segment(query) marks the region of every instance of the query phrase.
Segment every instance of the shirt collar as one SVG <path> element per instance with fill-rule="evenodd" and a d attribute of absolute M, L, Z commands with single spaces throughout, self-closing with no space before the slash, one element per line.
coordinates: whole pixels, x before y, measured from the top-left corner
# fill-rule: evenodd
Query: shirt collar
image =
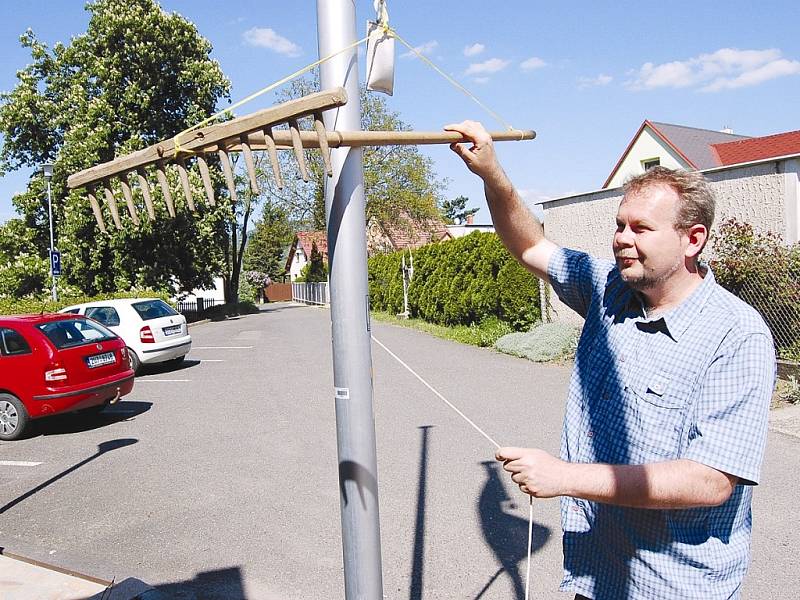
<path fill-rule="evenodd" d="M 696 316 L 707 302 L 714 288 L 715 280 L 712 269 L 705 262 L 701 266 L 706 272 L 699 286 L 685 299 L 677 306 L 664 313 L 650 318 L 646 317 L 645 306 L 639 293 L 635 294 L 639 303 L 641 312 L 643 316 L 642 322 L 656 324 L 657 321 L 663 321 L 669 335 L 677 342 L 686 331 Z"/>

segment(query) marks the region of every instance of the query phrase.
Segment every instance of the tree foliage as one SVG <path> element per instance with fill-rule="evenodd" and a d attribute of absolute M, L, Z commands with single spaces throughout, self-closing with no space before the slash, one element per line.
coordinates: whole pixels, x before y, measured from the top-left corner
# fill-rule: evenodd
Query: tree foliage
<path fill-rule="evenodd" d="M 328 266 L 317 246 L 313 241 L 308 263 L 302 269 L 298 277 L 295 281 L 311 283 L 314 282 L 322 282 L 327 281 L 328 275 Z"/>
<path fill-rule="evenodd" d="M 223 258 L 220 241 L 230 209 L 223 203 L 214 210 L 200 205 L 198 215 L 166 219 L 159 187 L 152 188 L 160 216 L 154 223 L 145 218 L 137 229 L 125 217 L 123 230 L 103 237 L 97 229 L 82 191 L 68 192 L 65 181 L 70 174 L 172 136 L 212 113 L 219 98 L 226 96 L 230 85 L 216 61 L 210 59 L 211 44 L 181 15 L 165 13 L 154 0 L 98 0 L 85 5 L 90 14 L 88 30 L 65 45 L 58 42 L 51 50 L 29 30 L 20 37 L 22 45 L 30 50 L 32 63 L 18 72 L 16 88 L 0 97 L 0 131 L 5 139 L 0 154 L 0 168 L 3 172 L 50 162 L 55 164 L 52 189 L 58 245 L 62 251 L 66 282 L 92 294 L 137 286 L 167 289 L 176 281 L 184 290 L 206 284 L 222 269 Z M 22 223 L 30 230 L 24 252 L 46 258 L 48 231 L 45 185 L 41 176 L 33 175 L 26 191 L 12 199 Z M 17 287 L 15 294 L 31 291 L 27 284 Z M 198 191 L 203 189 L 197 177 L 193 182 Z M 180 198 L 176 182 L 174 197 Z"/>
<path fill-rule="evenodd" d="M 244 270 L 249 271 L 258 271 L 269 275 L 270 279 L 277 281 L 281 280 L 285 271 L 286 250 L 292 242 L 295 232 L 294 228 L 289 220 L 285 209 L 281 206 L 271 202 L 267 202 L 262 209 L 261 218 L 256 224 L 254 230 L 251 234 L 245 251 L 244 262 Z"/>
<path fill-rule="evenodd" d="M 367 221 L 374 219 L 385 228 L 409 228 L 409 220 L 419 224 L 426 224 L 441 217 L 438 210 L 443 184 L 434 173 L 432 160 L 425 156 L 414 146 L 385 146 L 363 148 L 364 182 Z M 279 190 L 270 176 L 267 181 L 272 197 L 282 204 L 291 218 L 306 228 L 314 230 L 325 229 L 324 185 L 327 179 L 319 150 L 305 150 L 309 169 L 309 181 L 305 182 L 300 178 L 297 165 L 291 153 L 282 153 L 279 159 L 285 186 Z M 363 130 L 399 131 L 411 129 L 397 113 L 390 110 L 383 96 L 370 93 L 361 88 L 362 124 Z M 291 82 L 279 99 L 286 101 L 319 91 L 318 77 L 307 77 Z M 300 125 L 310 128 L 309 122 Z"/>
<path fill-rule="evenodd" d="M 453 224 L 461 224 L 466 222 L 468 218 L 478 212 L 479 208 L 466 209 L 466 203 L 470 200 L 466 197 L 461 195 L 451 200 L 444 200 L 441 205 L 441 213 L 446 222 Z"/>

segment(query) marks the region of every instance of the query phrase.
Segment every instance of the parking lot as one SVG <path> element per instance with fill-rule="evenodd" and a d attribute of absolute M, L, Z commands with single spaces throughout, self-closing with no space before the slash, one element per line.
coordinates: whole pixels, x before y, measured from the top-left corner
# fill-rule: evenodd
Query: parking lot
<path fill-rule="evenodd" d="M 290 599 L 343 597 L 343 587 L 329 311 L 286 303 L 270 305 L 259 314 L 192 327 L 193 348 L 183 367 L 151 369 L 137 378 L 133 393 L 97 418 L 61 417 L 39 423 L 31 438 L 0 444 L 0 546 L 17 553 L 111 581 L 135 577 L 176 598 Z M 386 598 L 523 598 L 528 503 L 492 461 L 494 449 L 380 348 L 373 344 L 374 396 L 378 450 L 384 590 Z M 543 365 L 373 322 L 373 334 L 503 445 L 537 445 L 556 453 L 570 367 Z M 744 598 L 780 597 L 795 583 L 800 536 L 794 525 L 800 439 L 772 432 L 761 486 L 756 490 L 754 560 L 745 588 Z M 561 560 L 558 501 L 536 501 L 531 598 L 558 598 Z"/>

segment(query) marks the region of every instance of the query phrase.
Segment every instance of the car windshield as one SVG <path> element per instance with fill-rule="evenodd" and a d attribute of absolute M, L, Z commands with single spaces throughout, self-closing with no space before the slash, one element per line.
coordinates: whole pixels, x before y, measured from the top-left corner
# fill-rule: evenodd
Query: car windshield
<path fill-rule="evenodd" d="M 37 326 L 58 349 L 73 347 L 85 344 L 104 341 L 116 338 L 116 335 L 101 324 L 84 319 L 65 319 L 41 324 Z"/>
<path fill-rule="evenodd" d="M 176 316 L 178 313 L 163 301 L 158 299 L 132 303 L 132 305 L 141 318 L 145 321 L 168 316 Z"/>

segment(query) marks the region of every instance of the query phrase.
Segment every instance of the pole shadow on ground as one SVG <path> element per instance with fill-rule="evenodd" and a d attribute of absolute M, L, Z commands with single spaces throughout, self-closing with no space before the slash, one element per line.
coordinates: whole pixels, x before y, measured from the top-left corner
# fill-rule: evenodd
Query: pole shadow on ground
<path fill-rule="evenodd" d="M 0 514 L 4 513 L 20 503 L 83 466 L 112 450 L 135 444 L 139 440 L 132 438 L 124 438 L 103 442 L 98 445 L 98 449 L 96 453 L 79 462 L 44 482 L 13 500 L 0 507 Z"/>

